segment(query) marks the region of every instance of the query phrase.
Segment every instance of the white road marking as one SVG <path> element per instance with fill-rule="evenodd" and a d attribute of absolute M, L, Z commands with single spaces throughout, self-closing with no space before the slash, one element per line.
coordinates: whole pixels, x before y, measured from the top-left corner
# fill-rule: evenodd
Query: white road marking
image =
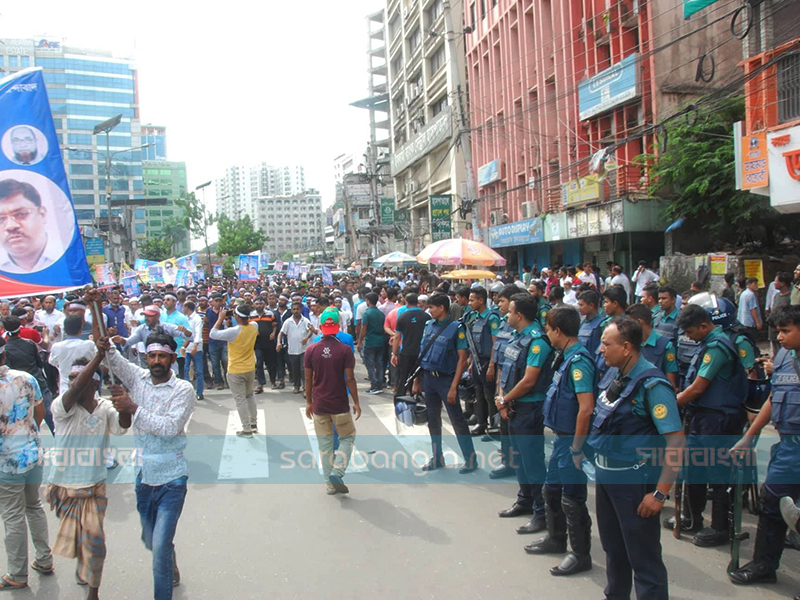
<path fill-rule="evenodd" d="M 320 457 L 319 442 L 314 426 L 313 421 L 307 418 L 305 412 L 305 407 L 299 407 L 301 418 L 305 426 L 308 437 L 313 451 L 316 457 L 316 462 L 320 474 L 322 474 L 322 465 Z M 369 470 L 367 464 L 369 459 L 365 453 L 360 453 L 354 443 L 352 457 L 347 466 L 346 473 L 353 473 L 366 472 Z"/>
<path fill-rule="evenodd" d="M 269 477 L 269 463 L 265 431 L 265 415 L 264 410 L 258 410 L 257 420 L 259 433 L 251 438 L 243 438 L 236 436 L 236 431 L 241 429 L 241 422 L 236 410 L 230 412 L 218 470 L 218 479 L 240 479 L 263 478 Z"/>

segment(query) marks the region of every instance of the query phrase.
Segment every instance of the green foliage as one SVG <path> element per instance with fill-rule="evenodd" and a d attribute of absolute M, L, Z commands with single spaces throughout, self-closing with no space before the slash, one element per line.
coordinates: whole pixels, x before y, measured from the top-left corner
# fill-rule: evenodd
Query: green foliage
<path fill-rule="evenodd" d="M 178 248 L 185 239 L 190 235 L 185 223 L 184 219 L 176 216 L 172 216 L 162 222 L 161 238 L 170 245 L 171 252 L 176 253 Z"/>
<path fill-rule="evenodd" d="M 236 278 L 236 266 L 235 266 L 238 261 L 238 255 L 235 260 L 233 256 L 227 256 L 223 264 L 223 275 L 228 278 Z"/>
<path fill-rule="evenodd" d="M 138 258 L 159 262 L 172 257 L 172 245 L 168 240 L 157 237 L 150 237 L 138 243 L 137 254 Z"/>
<path fill-rule="evenodd" d="M 174 202 L 183 209 L 183 224 L 189 231 L 193 239 L 200 239 L 204 237 L 207 227 L 214 223 L 215 218 L 213 214 L 205 209 L 205 207 L 196 196 L 194 192 L 190 192 Z"/>
<path fill-rule="evenodd" d="M 649 193 L 670 199 L 666 214 L 670 220 L 685 217 L 688 222 L 708 232 L 711 245 L 732 244 L 773 245 L 775 235 L 780 229 L 780 217 L 764 197 L 735 189 L 734 142 L 732 128 L 734 122 L 744 120 L 744 102 L 741 96 L 724 101 L 712 111 L 703 112 L 695 123 L 693 116 L 674 120 L 667 125 L 668 139 L 665 152 L 640 156 L 638 160 L 649 165 L 651 182 Z"/>
<path fill-rule="evenodd" d="M 267 238 L 262 232 L 254 228 L 249 216 L 246 215 L 234 221 L 224 216 L 220 216 L 217 221 L 219 237 L 217 249 L 219 254 L 236 257 L 240 254 L 246 254 L 261 249 Z"/>

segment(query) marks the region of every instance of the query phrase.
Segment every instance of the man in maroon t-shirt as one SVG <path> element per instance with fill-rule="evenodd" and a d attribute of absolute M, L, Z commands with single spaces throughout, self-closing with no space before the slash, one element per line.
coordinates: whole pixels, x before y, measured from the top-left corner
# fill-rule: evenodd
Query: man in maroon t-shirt
<path fill-rule="evenodd" d="M 351 348 L 337 339 L 336 335 L 339 331 L 339 314 L 336 308 L 327 308 L 320 314 L 320 326 L 323 336 L 321 340 L 306 349 L 304 361 L 306 384 L 306 416 L 314 421 L 315 431 L 318 439 L 323 473 L 329 495 L 350 492 L 342 480 L 353 449 L 356 431 L 353 417 L 350 413 L 348 390 L 353 399 L 353 412 L 356 421 L 360 417 L 361 411 L 354 372 L 355 358 Z M 339 450 L 334 452 L 334 426 L 339 436 Z M 341 376 L 344 371 L 346 380 Z"/>

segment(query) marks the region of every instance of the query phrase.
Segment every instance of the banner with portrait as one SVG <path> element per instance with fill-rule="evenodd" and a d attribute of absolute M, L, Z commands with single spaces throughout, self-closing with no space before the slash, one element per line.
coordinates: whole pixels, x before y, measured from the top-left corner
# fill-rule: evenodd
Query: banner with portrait
<path fill-rule="evenodd" d="M 137 277 L 133 276 L 134 277 L 126 277 L 121 280 L 125 293 L 129 298 L 135 296 L 140 296 L 140 288 Z"/>
<path fill-rule="evenodd" d="M 221 265 L 212 265 L 212 269 L 213 275 L 211 275 L 215 278 L 222 278 L 223 276 L 223 266 Z"/>
<path fill-rule="evenodd" d="M 259 253 L 259 271 L 268 269 L 269 265 L 270 255 L 269 253 Z"/>
<path fill-rule="evenodd" d="M 0 297 L 20 296 L 72 289 L 93 283 L 77 221 L 58 142 L 41 68 L 28 68 L 0 80 Z"/>
<path fill-rule="evenodd" d="M 111 286 L 116 285 L 116 279 L 114 271 L 115 269 L 113 263 L 102 263 L 104 264 L 95 265 L 95 277 L 98 287 Z"/>
<path fill-rule="evenodd" d="M 190 284 L 189 275 L 189 270 L 180 267 L 177 271 L 174 282 L 175 288 L 186 287 L 193 285 L 193 278 Z"/>
<path fill-rule="evenodd" d="M 162 268 L 162 279 L 161 283 L 168 284 L 175 284 L 175 280 L 177 276 L 178 267 L 177 266 L 177 261 L 175 258 L 171 258 L 156 264 Z"/>
<path fill-rule="evenodd" d="M 163 268 L 160 264 L 156 264 L 148 267 L 148 283 L 155 284 L 164 284 Z"/>
<path fill-rule="evenodd" d="M 176 262 L 178 269 L 185 269 L 190 272 L 196 271 L 197 265 L 197 252 L 189 255 L 178 258 Z"/>
<path fill-rule="evenodd" d="M 333 280 L 332 273 L 329 267 L 323 266 L 321 268 L 321 275 L 323 283 L 328 286 L 333 286 Z"/>
<path fill-rule="evenodd" d="M 194 274 L 194 278 L 195 282 L 198 282 L 205 281 L 206 277 L 205 273 L 205 269 L 199 268 L 195 270 Z"/>
<path fill-rule="evenodd" d="M 239 279 L 243 281 L 259 281 L 258 273 L 259 255 L 239 254 Z"/>

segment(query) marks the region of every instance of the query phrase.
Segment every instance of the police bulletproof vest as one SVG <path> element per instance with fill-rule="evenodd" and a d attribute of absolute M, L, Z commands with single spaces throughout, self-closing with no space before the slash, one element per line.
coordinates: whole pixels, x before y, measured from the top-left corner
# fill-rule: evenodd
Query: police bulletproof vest
<path fill-rule="evenodd" d="M 733 345 L 736 350 L 740 360 L 744 358 L 738 354 L 737 342 L 742 340 L 749 345 L 755 357 L 759 355 L 760 351 L 757 346 L 747 334 L 738 331 L 734 328 L 724 329 L 724 332 Z"/>
<path fill-rule="evenodd" d="M 481 359 L 485 360 L 490 358 L 492 349 L 492 332 L 488 322 L 491 315 L 498 315 L 497 311 L 491 310 L 484 317 L 478 316 L 474 319 L 468 327 L 474 343 L 476 351 Z"/>
<path fill-rule="evenodd" d="M 775 368 L 771 379 L 772 387 L 772 401 L 771 419 L 777 431 L 782 435 L 800 435 L 800 370 L 800 364 L 797 364 L 789 351 L 781 349 L 776 356 L 774 362 Z"/>
<path fill-rule="evenodd" d="M 458 355 L 455 349 L 454 341 L 458 333 L 459 323 L 454 320 L 446 325 L 439 325 L 446 328 L 433 342 L 421 360 L 420 364 L 423 369 L 448 374 L 454 374 L 458 361 Z M 425 328 L 420 348 L 425 351 L 431 340 L 440 329 L 431 323 Z"/>
<path fill-rule="evenodd" d="M 600 352 L 600 345 L 598 345 L 593 353 L 594 359 L 593 358 L 596 370 L 596 381 L 600 381 L 604 376 L 609 368 L 606 363 L 604 357 Z M 604 317 L 601 321 L 598 327 L 598 332 L 601 336 L 601 331 L 610 321 L 612 317 Z"/>
<path fill-rule="evenodd" d="M 677 361 L 679 366 L 679 370 L 682 374 L 686 375 L 689 366 L 698 353 L 702 343 L 693 341 L 681 331 L 677 341 Z"/>
<path fill-rule="evenodd" d="M 718 376 L 713 379 L 706 390 L 696 402 L 697 406 L 704 408 L 718 410 L 728 413 L 735 413 L 742 409 L 742 405 L 747 396 L 748 390 L 747 375 L 738 356 L 736 349 L 727 337 L 723 335 L 717 337 L 708 344 L 701 343 L 687 371 L 687 386 L 692 384 L 696 378 L 702 361 L 708 348 L 720 348 L 734 365 L 734 375 L 728 382 Z"/>
<path fill-rule="evenodd" d="M 547 313 L 552 309 L 552 306 L 547 302 L 544 299 L 540 298 L 537 307 L 537 311 L 539 322 L 543 331 L 545 330 L 546 320 Z"/>
<path fill-rule="evenodd" d="M 579 330 L 578 337 L 581 342 L 590 354 L 594 354 L 597 350 L 600 344 L 601 332 L 599 326 L 604 319 L 598 315 L 596 315 L 592 320 L 584 320 L 581 325 Z"/>
<path fill-rule="evenodd" d="M 537 331 L 520 336 L 513 340 L 506 346 L 503 357 L 501 380 L 502 392 L 507 393 L 514 388 L 523 377 L 527 368 L 527 359 L 531 344 L 536 340 L 541 340 L 549 346 L 549 341 Z M 535 385 L 527 394 L 547 391 L 552 380 L 552 361 L 547 361 L 546 365 L 541 369 Z"/>
<path fill-rule="evenodd" d="M 579 407 L 577 396 L 570 384 L 570 373 L 572 365 L 577 361 L 578 357 L 582 356 L 592 362 L 594 358 L 582 347 L 568 359 L 563 361 L 559 368 L 554 372 L 552 382 L 548 389 L 543 407 L 544 421 L 546 426 L 556 432 L 568 434 L 575 432 L 575 424 Z"/>
<path fill-rule="evenodd" d="M 665 318 L 668 316 L 662 310 L 656 317 L 653 327 L 658 333 L 669 340 L 674 341 L 678 338 L 678 328 L 675 321 L 669 322 L 665 322 Z"/>
<path fill-rule="evenodd" d="M 507 321 L 503 320 L 499 328 L 496 333 L 496 340 L 494 344 L 494 353 L 495 361 L 498 365 L 502 365 L 504 351 L 507 346 L 512 340 L 514 331 L 508 323 Z"/>
<path fill-rule="evenodd" d="M 657 385 L 666 385 L 672 387 L 661 371 L 649 365 L 646 369 L 626 383 L 620 394 L 616 399 L 607 395 L 615 377 L 605 377 L 599 384 L 600 392 L 596 401 L 590 433 L 587 441 L 598 454 L 623 461 L 636 461 L 642 457 L 637 448 L 663 447 L 664 442 L 648 412 L 646 416 L 635 415 L 632 410 L 632 402 L 638 388 L 645 386 L 645 393 Z M 618 371 L 614 369 L 616 376 Z"/>
<path fill-rule="evenodd" d="M 664 357 L 670 340 L 660 335 L 657 337 L 655 346 L 647 346 L 643 344 L 641 347 L 641 355 L 649 362 L 654 365 L 657 369 L 663 373 Z"/>

